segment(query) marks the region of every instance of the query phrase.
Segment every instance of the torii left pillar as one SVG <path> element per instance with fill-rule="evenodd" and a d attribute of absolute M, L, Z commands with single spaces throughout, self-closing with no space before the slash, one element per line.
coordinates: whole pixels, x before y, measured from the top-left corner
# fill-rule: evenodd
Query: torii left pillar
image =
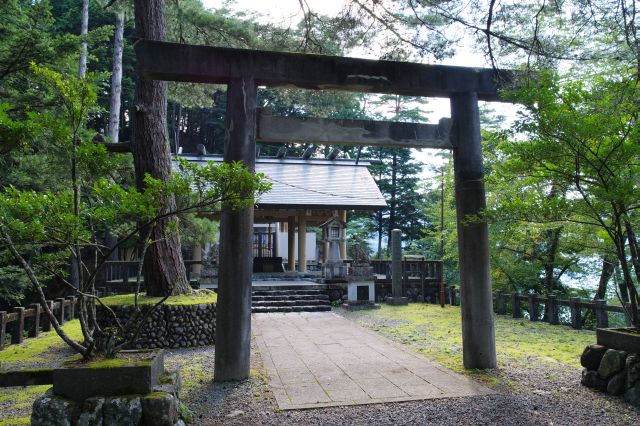
<path fill-rule="evenodd" d="M 253 205 L 242 210 L 236 211 L 223 207 L 220 228 L 220 258 L 216 323 L 216 345 L 214 371 L 214 381 L 220 382 L 246 379 L 250 375 L 251 301 L 253 212 Z M 253 76 L 229 81 L 227 92 L 226 130 L 224 153 L 224 162 L 241 161 L 251 170 L 255 171 L 255 147 L 256 97 L 257 87 Z"/>

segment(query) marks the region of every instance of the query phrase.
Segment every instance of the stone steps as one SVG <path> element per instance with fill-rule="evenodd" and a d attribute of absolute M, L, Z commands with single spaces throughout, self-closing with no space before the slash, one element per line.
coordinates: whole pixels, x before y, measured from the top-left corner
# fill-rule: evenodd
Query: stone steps
<path fill-rule="evenodd" d="M 329 300 L 321 300 L 315 299 L 313 300 L 280 300 L 258 301 L 253 301 L 252 304 L 253 307 L 264 307 L 287 306 L 330 306 Z"/>
<path fill-rule="evenodd" d="M 328 295 L 325 294 L 318 290 L 288 289 L 280 290 L 257 290 L 252 292 L 252 313 L 259 313 L 286 312 L 318 312 L 331 310 L 331 306 Z"/>
<path fill-rule="evenodd" d="M 255 292 L 252 298 L 252 302 L 269 301 L 292 300 L 298 300 L 303 301 L 307 300 L 311 301 L 314 300 L 329 300 L 329 296 L 325 294 L 301 295 L 270 295 L 266 296 L 262 295 L 255 295 Z"/>
<path fill-rule="evenodd" d="M 273 313 L 280 312 L 278 313 L 297 312 L 316 312 L 331 311 L 331 306 L 330 305 L 326 306 L 287 306 L 265 307 L 252 307 L 252 313 Z"/>
<path fill-rule="evenodd" d="M 317 290 L 312 290 L 290 289 L 282 289 L 280 290 L 254 290 L 252 293 L 253 296 L 283 296 L 306 295 L 317 295 L 324 294 Z"/>

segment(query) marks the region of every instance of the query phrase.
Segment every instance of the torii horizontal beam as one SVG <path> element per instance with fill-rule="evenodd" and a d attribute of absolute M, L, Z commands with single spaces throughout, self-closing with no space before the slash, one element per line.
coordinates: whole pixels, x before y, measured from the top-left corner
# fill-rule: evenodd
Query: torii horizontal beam
<path fill-rule="evenodd" d="M 138 70 L 145 77 L 150 79 L 204 83 L 226 84 L 233 79 L 253 76 L 257 84 L 272 87 L 294 87 L 306 89 L 395 94 L 411 96 L 446 97 L 456 93 L 475 92 L 480 100 L 499 101 L 498 89 L 501 84 L 511 80 L 511 72 L 489 69 L 362 59 L 323 55 L 236 49 L 173 43 L 139 39 L 134 42 Z"/>
<path fill-rule="evenodd" d="M 353 120 L 314 118 L 303 118 L 274 116 L 263 109 L 258 118 L 256 140 L 260 142 L 284 143 L 302 143 L 350 145 L 361 145 L 377 147 L 416 148 L 429 148 L 452 149 L 453 147 L 449 139 L 451 120 L 447 118 L 440 119 L 439 125 L 415 123 L 363 120 Z"/>

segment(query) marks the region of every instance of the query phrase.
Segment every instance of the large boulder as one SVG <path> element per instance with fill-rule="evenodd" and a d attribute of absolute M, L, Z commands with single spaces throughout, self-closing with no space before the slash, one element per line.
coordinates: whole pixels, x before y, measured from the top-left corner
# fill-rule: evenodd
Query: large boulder
<path fill-rule="evenodd" d="M 626 371 L 622 371 L 614 375 L 608 382 L 606 390 L 608 394 L 615 395 L 620 395 L 624 393 L 626 388 L 625 389 L 626 377 Z"/>
<path fill-rule="evenodd" d="M 640 407 L 640 383 L 636 383 L 633 387 L 629 388 L 625 393 L 625 401 L 626 401 L 636 406 Z"/>
<path fill-rule="evenodd" d="M 103 411 L 102 411 L 105 399 L 100 397 L 93 397 L 85 400 L 82 405 L 82 411 L 79 417 L 77 422 L 77 426 L 103 426 Z"/>
<path fill-rule="evenodd" d="M 627 388 L 633 387 L 636 383 L 640 383 L 640 354 L 630 354 L 627 358 L 625 364 L 625 370 L 627 374 L 626 379 L 626 384 Z"/>
<path fill-rule="evenodd" d="M 588 370 L 598 370 L 601 361 L 607 349 L 605 346 L 600 345 L 596 344 L 593 344 L 586 347 L 581 356 L 581 365 Z"/>
<path fill-rule="evenodd" d="M 142 415 L 142 409 L 140 399 L 139 397 L 128 398 L 126 397 L 115 397 L 106 399 L 103 408 L 103 417 L 104 425 L 133 426 L 137 426 L 140 422 Z"/>
<path fill-rule="evenodd" d="M 78 406 L 72 401 L 65 398 L 54 396 L 50 388 L 44 396 L 40 397 L 34 401 L 31 418 L 31 424 L 34 426 L 71 426 L 71 422 L 78 410 Z"/>
<path fill-rule="evenodd" d="M 607 380 L 600 378 L 597 372 L 591 370 L 583 369 L 582 374 L 581 382 L 584 386 L 594 388 L 601 390 L 606 390 L 607 386 Z"/>
<path fill-rule="evenodd" d="M 602 359 L 598 368 L 598 375 L 603 379 L 608 379 L 614 375 L 622 371 L 625 366 L 625 361 L 627 357 L 627 353 L 625 351 L 621 351 L 612 349 L 608 349 L 605 353 Z"/>

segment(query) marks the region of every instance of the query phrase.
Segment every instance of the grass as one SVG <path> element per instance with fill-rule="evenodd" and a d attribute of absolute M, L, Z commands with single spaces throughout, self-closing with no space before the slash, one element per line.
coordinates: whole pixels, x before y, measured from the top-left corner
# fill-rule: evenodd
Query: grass
<path fill-rule="evenodd" d="M 42 334 L 37 338 L 32 338 L 26 339 L 23 343 L 9 346 L 0 352 L 0 368 L 5 369 L 12 364 L 27 362 L 46 362 L 50 361 L 47 356 L 52 347 L 59 348 L 65 345 L 54 330 Z M 71 339 L 78 341 L 82 339 L 82 334 L 78 320 L 74 320 L 65 323 L 62 328 Z"/>
<path fill-rule="evenodd" d="M 217 294 L 214 292 L 206 290 L 198 290 L 189 295 L 170 296 L 164 303 L 168 305 L 187 305 L 202 304 L 217 303 Z M 130 305 L 134 305 L 134 294 L 126 294 L 122 295 L 117 295 L 101 298 L 102 302 L 109 306 Z M 142 305 L 150 305 L 158 303 L 163 297 L 149 297 L 144 293 L 140 293 L 138 303 Z"/>
<path fill-rule="evenodd" d="M 372 311 L 361 311 L 353 313 L 353 317 L 358 322 L 408 345 L 454 371 L 470 374 L 463 369 L 460 307 L 447 306 L 443 309 L 439 305 L 425 304 L 411 304 L 407 306 L 392 306 L 382 305 L 380 310 Z M 529 366 L 531 361 L 537 360 L 545 362 L 563 364 L 578 368 L 580 356 L 585 346 L 595 342 L 595 332 L 586 330 L 575 330 L 565 326 L 553 326 L 545 323 L 515 320 L 505 316 L 495 316 L 496 351 L 499 363 L 506 360 L 517 363 L 524 367 Z"/>

